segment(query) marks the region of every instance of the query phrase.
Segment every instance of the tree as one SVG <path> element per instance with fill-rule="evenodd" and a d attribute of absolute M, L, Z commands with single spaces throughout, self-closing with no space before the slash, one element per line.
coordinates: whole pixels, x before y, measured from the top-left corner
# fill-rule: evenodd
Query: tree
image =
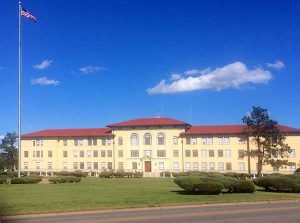
<path fill-rule="evenodd" d="M 246 152 L 246 154 L 253 158 L 257 158 L 257 172 L 258 176 L 262 176 L 262 169 L 263 165 L 270 165 L 273 167 L 280 168 L 280 167 L 289 165 L 288 156 L 289 151 L 290 153 L 290 148 L 285 142 L 285 136 L 283 132 L 279 129 L 277 121 L 270 119 L 267 110 L 260 107 L 253 106 L 252 112 L 248 115 L 244 116 L 242 120 L 247 126 L 245 129 L 245 134 L 256 146 L 256 148 Z"/>
<path fill-rule="evenodd" d="M 0 146 L 0 169 L 4 170 L 5 169 L 16 170 L 16 167 L 18 163 L 18 151 L 16 147 L 15 146 L 17 139 L 16 133 L 7 133 L 5 137 L 3 138 L 1 143 Z"/>

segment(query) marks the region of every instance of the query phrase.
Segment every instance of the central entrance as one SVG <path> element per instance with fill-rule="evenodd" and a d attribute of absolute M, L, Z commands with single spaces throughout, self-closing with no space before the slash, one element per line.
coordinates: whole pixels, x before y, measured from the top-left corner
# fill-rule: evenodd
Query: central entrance
<path fill-rule="evenodd" d="M 144 161 L 145 171 L 146 172 L 151 172 L 151 161 Z"/>

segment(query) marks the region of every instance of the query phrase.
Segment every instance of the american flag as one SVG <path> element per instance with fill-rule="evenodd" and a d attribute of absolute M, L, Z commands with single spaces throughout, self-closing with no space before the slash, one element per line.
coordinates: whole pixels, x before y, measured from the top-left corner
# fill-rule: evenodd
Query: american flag
<path fill-rule="evenodd" d="M 21 15 L 30 19 L 35 22 L 36 22 L 36 17 L 31 14 L 22 7 L 21 8 Z"/>

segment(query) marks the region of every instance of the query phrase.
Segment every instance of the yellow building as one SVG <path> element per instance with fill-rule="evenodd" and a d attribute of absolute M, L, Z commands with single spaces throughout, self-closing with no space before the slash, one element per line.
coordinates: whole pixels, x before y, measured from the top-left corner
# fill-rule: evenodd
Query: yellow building
<path fill-rule="evenodd" d="M 243 138 L 244 125 L 192 126 L 188 123 L 169 118 L 159 118 L 146 118 L 136 119 L 109 125 L 105 128 L 77 129 L 52 129 L 33 132 L 22 135 L 22 146 L 21 171 L 37 171 L 50 173 L 60 171 L 70 171 L 81 170 L 87 172 L 100 172 L 104 170 L 142 171 L 145 176 L 157 176 L 163 171 L 178 172 L 196 170 L 205 171 L 256 173 L 256 160 L 248 157 L 241 158 L 245 150 L 253 148 L 251 141 Z M 300 129 L 291 128 L 286 126 L 278 126 L 287 136 L 286 141 L 292 149 L 289 159 L 293 164 L 289 167 L 278 170 L 274 169 L 270 166 L 263 166 L 263 173 L 279 172 L 292 173 L 300 164 Z"/>

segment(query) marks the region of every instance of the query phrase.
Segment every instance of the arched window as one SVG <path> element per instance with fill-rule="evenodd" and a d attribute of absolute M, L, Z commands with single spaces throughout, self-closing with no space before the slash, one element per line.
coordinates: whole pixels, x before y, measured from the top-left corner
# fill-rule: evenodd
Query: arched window
<path fill-rule="evenodd" d="M 165 145 L 165 135 L 162 133 L 158 133 L 157 137 L 157 141 L 158 145 Z"/>
<path fill-rule="evenodd" d="M 151 145 L 152 143 L 152 137 L 150 133 L 145 133 L 144 136 L 144 145 Z"/>
<path fill-rule="evenodd" d="M 123 139 L 124 138 L 120 137 L 118 139 L 118 145 L 123 145 Z"/>
<path fill-rule="evenodd" d="M 136 133 L 132 133 L 134 134 L 131 134 L 131 145 L 138 145 L 139 144 L 138 135 Z"/>

